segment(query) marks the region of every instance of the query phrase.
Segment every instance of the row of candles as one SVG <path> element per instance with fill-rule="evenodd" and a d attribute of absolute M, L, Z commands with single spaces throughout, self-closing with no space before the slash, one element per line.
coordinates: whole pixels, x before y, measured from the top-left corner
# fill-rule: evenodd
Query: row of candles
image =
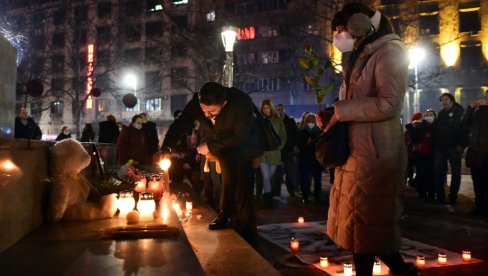
<path fill-rule="evenodd" d="M 290 247 L 293 254 L 297 253 L 299 249 L 299 241 L 297 238 L 293 237 L 290 242 Z M 344 275 L 348 276 L 352 275 L 353 270 L 352 269 L 352 263 L 348 262 L 343 263 Z M 378 276 L 381 272 L 381 261 L 375 260 L 373 268 L 373 274 Z M 437 260 L 438 264 L 443 265 L 447 265 L 447 255 L 444 253 L 439 253 Z M 420 255 L 416 257 L 416 264 L 421 268 L 425 267 L 426 261 L 425 257 Z M 462 251 L 462 257 L 463 261 L 467 262 L 471 262 L 471 251 Z M 330 265 L 327 257 L 320 257 L 320 264 L 319 262 L 321 268 L 326 268 Z M 298 217 L 298 224 L 304 224 L 305 221 L 304 217 Z"/>

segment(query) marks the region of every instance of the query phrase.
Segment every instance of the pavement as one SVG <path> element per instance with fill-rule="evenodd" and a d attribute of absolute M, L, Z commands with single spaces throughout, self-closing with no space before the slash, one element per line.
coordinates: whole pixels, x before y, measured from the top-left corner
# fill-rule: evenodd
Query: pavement
<path fill-rule="evenodd" d="M 470 250 L 474 258 L 488 260 L 488 216 L 483 217 L 468 215 L 474 207 L 474 194 L 470 175 L 463 175 L 457 204 L 453 209 L 446 205 L 438 205 L 422 202 L 413 188 L 407 186 L 404 214 L 401 221 L 403 237 L 446 249 L 455 252 L 460 252 L 464 250 Z M 256 209 L 258 220 L 258 225 L 278 223 L 296 222 L 298 216 L 304 216 L 307 221 L 319 221 L 327 219 L 328 199 L 330 188 L 328 176 L 324 174 L 322 186 L 323 193 L 321 202 L 306 204 L 301 203 L 300 197 L 289 197 L 284 184 L 280 196 L 275 197 L 273 208 L 266 207 L 263 203 L 257 202 Z M 290 259 L 288 252 L 264 239 L 260 238 L 257 251 L 283 275 L 328 275 L 310 265 L 303 264 L 296 258 Z M 488 275 L 488 263 L 484 261 L 481 263 L 425 269 L 421 271 L 421 275 Z"/>

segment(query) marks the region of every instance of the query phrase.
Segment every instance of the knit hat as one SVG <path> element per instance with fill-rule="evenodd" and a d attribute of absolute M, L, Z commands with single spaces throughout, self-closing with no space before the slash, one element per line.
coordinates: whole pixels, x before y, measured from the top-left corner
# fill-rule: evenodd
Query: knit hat
<path fill-rule="evenodd" d="M 414 121 L 421 120 L 423 116 L 421 112 L 416 112 L 418 113 L 413 114 L 411 118 L 411 121 Z"/>

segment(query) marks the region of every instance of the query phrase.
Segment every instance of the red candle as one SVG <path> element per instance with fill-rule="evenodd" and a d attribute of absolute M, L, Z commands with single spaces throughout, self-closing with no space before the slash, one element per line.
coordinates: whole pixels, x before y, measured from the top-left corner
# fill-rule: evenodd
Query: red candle
<path fill-rule="evenodd" d="M 425 266 L 425 258 L 424 256 L 420 256 L 420 255 L 416 257 L 416 260 L 417 266 L 421 268 Z"/>
<path fill-rule="evenodd" d="M 135 184 L 134 191 L 140 193 L 145 192 L 146 186 L 146 179 L 142 177 L 143 178 L 138 178 L 135 182 Z"/>
<path fill-rule="evenodd" d="M 153 177 L 152 180 L 150 180 L 148 184 L 148 188 L 149 192 L 153 193 L 155 197 L 156 198 L 162 195 L 162 187 L 160 181 L 155 177 Z"/>
<path fill-rule="evenodd" d="M 462 255 L 463 261 L 468 262 L 472 261 L 471 260 L 471 252 L 469 251 L 462 251 Z"/>
<path fill-rule="evenodd" d="M 294 238 L 292 238 L 290 242 L 290 245 L 292 253 L 295 254 L 298 252 L 299 247 L 299 243 L 298 239 Z"/>

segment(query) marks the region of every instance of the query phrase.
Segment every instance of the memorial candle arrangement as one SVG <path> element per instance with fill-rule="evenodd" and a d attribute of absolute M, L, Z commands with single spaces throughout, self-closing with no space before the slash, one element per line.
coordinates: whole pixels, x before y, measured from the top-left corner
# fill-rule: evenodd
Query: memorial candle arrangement
<path fill-rule="evenodd" d="M 442 265 L 448 264 L 447 263 L 447 255 L 444 253 L 439 253 L 438 256 L 438 263 Z"/>
<path fill-rule="evenodd" d="M 374 262 L 373 271 L 373 275 L 381 275 L 381 262 L 377 260 Z"/>
<path fill-rule="evenodd" d="M 290 242 L 290 247 L 293 254 L 296 254 L 298 252 L 299 248 L 299 240 L 295 238 L 292 238 Z"/>
<path fill-rule="evenodd" d="M 346 262 L 343 264 L 344 276 L 352 276 L 353 271 L 352 264 L 351 262 Z"/>
<path fill-rule="evenodd" d="M 119 217 L 124 218 L 125 218 L 128 213 L 133 210 L 135 206 L 135 202 L 132 191 L 124 191 L 119 193 L 119 197 L 117 203 L 117 207 L 119 210 Z"/>
<path fill-rule="evenodd" d="M 472 261 L 471 260 L 471 252 L 469 251 L 462 251 L 462 255 L 463 261 L 468 262 Z"/>
<path fill-rule="evenodd" d="M 137 210 L 139 211 L 140 215 L 140 221 L 152 221 L 154 218 L 153 214 L 155 210 L 155 203 L 154 198 L 152 193 L 140 193 L 139 196 L 139 200 L 137 204 Z"/>
<path fill-rule="evenodd" d="M 425 257 L 423 256 L 418 255 L 416 258 L 416 263 L 418 267 L 422 268 L 425 266 L 426 260 L 425 262 Z"/>
<path fill-rule="evenodd" d="M 320 257 L 320 267 L 323 268 L 327 268 L 329 264 L 328 261 L 328 257 Z"/>

